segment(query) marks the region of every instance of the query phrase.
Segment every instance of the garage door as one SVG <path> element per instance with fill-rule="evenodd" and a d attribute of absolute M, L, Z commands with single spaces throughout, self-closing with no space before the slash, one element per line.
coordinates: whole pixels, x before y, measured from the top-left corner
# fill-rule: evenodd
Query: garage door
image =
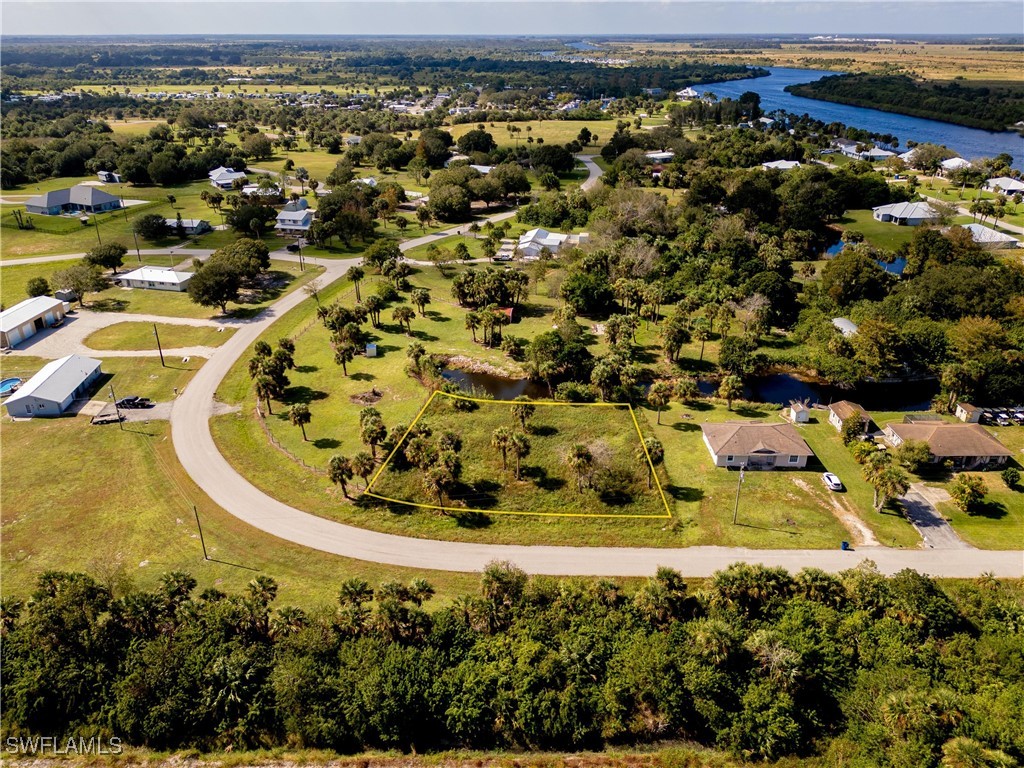
<path fill-rule="evenodd" d="M 45 322 L 47 326 L 51 326 L 54 321 L 54 319 L 52 311 L 48 311 L 45 315 Z"/>
<path fill-rule="evenodd" d="M 8 332 L 8 340 L 11 347 L 16 346 L 22 339 L 21 331 L 20 328 L 15 328 Z"/>

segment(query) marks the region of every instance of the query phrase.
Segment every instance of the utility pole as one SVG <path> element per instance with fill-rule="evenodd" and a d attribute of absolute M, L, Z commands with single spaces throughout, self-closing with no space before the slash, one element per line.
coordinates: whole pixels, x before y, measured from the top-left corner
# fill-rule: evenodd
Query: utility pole
<path fill-rule="evenodd" d="M 153 323 L 153 331 L 156 341 L 161 362 L 162 367 L 166 367 L 161 345 L 159 337 L 156 323 Z"/>
<path fill-rule="evenodd" d="M 737 486 L 733 517 L 732 521 L 733 525 L 737 524 L 738 509 L 740 498 L 740 492 L 742 484 L 744 480 L 745 468 L 745 463 L 740 468 Z"/>
<path fill-rule="evenodd" d="M 115 407 L 115 411 L 119 425 L 119 427 L 123 432 L 123 424 L 122 419 L 119 408 L 117 404 L 116 394 L 115 394 L 111 383 L 109 386 L 110 390 L 111 398 Z"/>
<path fill-rule="evenodd" d="M 204 555 L 204 560 L 209 560 L 209 559 L 205 545 L 205 541 L 202 530 L 197 508 L 194 504 L 193 507 L 194 512 L 201 541 L 203 551 Z"/>
<path fill-rule="evenodd" d="M 137 238 L 137 234 L 133 227 L 132 231 L 133 237 L 135 244 L 137 255 L 138 262 L 141 266 L 142 262 L 141 259 L 141 255 Z"/>
<path fill-rule="evenodd" d="M 100 237 L 99 224 L 98 216 L 94 213 L 92 218 L 94 227 L 96 232 L 99 245 L 103 245 Z"/>

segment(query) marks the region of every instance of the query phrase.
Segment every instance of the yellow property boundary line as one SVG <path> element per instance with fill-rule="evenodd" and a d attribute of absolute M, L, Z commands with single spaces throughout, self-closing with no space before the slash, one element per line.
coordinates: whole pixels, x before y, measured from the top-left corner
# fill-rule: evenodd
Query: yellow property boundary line
<path fill-rule="evenodd" d="M 571 513 L 514 511 L 470 508 L 468 507 L 432 505 L 394 498 L 374 493 L 372 488 L 403 444 L 415 425 L 438 396 L 490 405 L 514 402 L 471 397 L 443 392 L 435 390 L 427 400 L 394 448 L 375 473 L 363 494 L 386 502 L 445 512 L 471 512 L 492 515 L 516 515 L 546 517 L 639 519 L 672 519 L 672 513 L 659 478 L 648 451 L 634 410 L 629 403 L 576 403 L 542 400 L 516 401 L 541 406 L 627 408 L 629 412 L 659 495 L 665 508 L 665 515 L 639 515 L 604 513 Z"/>

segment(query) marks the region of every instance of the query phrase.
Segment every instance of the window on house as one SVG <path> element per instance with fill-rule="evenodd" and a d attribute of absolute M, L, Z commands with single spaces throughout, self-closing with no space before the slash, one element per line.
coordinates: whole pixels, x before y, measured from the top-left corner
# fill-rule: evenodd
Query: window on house
<path fill-rule="evenodd" d="M 732 462 L 734 460 L 734 456 L 732 455 L 728 455 L 727 454 L 726 459 L 728 462 Z"/>
<path fill-rule="evenodd" d="M 789 463 L 793 464 L 798 463 L 799 457 L 794 455 L 790 455 L 789 458 Z"/>

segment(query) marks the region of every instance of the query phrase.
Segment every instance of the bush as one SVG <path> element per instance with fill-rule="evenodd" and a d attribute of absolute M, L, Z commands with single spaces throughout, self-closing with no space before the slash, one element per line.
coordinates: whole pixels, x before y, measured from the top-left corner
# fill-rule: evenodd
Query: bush
<path fill-rule="evenodd" d="M 164 217 L 161 214 L 146 214 L 135 219 L 132 224 L 132 228 L 135 234 L 147 240 L 158 240 L 167 236 L 168 230 Z"/>
<path fill-rule="evenodd" d="M 26 294 L 31 298 L 50 295 L 50 287 L 48 281 L 44 278 L 39 276 L 30 279 L 26 285 Z"/>
<path fill-rule="evenodd" d="M 501 349 L 507 356 L 516 361 L 522 361 L 525 357 L 525 352 L 527 345 L 527 341 L 520 337 L 509 335 L 504 338 L 501 344 Z"/>
<path fill-rule="evenodd" d="M 377 296 L 385 302 L 393 302 L 399 300 L 400 296 L 398 291 L 392 284 L 382 282 L 377 284 L 375 291 Z"/>
<path fill-rule="evenodd" d="M 1015 467 L 1008 467 L 1001 472 L 1000 476 L 1005 485 L 1012 489 L 1018 485 L 1021 476 L 1019 470 Z"/>

